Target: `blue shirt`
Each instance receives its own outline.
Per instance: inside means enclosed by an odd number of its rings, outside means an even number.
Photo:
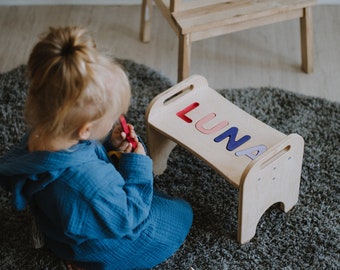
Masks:
[[[61,258],[67,260],[76,261],[79,265],[88,269],[141,269],[150,268],[158,264],[173,254],[181,245],[189,231],[192,221],[192,211],[190,206],[182,200],[173,199],[153,191],[152,161],[148,156],[131,153],[123,154],[116,169],[110,161],[106,153],[106,149],[97,141],[82,141],[68,149],[55,152],[40,151],[28,152],[27,147],[27,136],[20,145],[16,146],[6,155],[0,159],[0,185],[13,193],[13,203],[18,210],[26,208],[27,204],[32,203],[36,219],[39,227],[46,237],[47,246]]]

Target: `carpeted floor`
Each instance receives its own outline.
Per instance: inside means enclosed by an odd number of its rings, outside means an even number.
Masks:
[[[339,146],[340,132],[340,104],[322,99],[298,95],[288,91],[272,88],[260,88],[262,89],[220,90],[220,93],[243,109],[269,125],[287,134],[297,132],[305,138],[305,150],[299,202],[289,213],[282,212],[275,206],[271,207],[260,220],[255,237],[248,244],[240,245],[235,241],[237,225],[237,190],[203,163],[181,148],[176,146],[169,159],[168,168],[163,175],[156,177],[155,181],[160,188],[172,195],[182,197],[189,201],[194,209],[195,217],[191,232],[182,248],[172,257],[155,269],[169,270],[179,269],[188,270],[191,266],[196,270],[221,269],[340,269],[339,183],[340,173]],[[34,250],[30,242],[30,215],[27,211],[19,213],[12,210],[10,203],[10,195],[0,190],[0,269],[14,269],[18,270],[37,269],[63,269],[60,261],[44,249]],[[23,123],[21,109],[26,95],[25,66],[0,75],[0,155],[20,139],[25,130]],[[145,66],[126,60],[120,60],[129,74],[133,90],[133,98],[128,117],[135,126],[140,135],[145,138],[144,121],[144,113],[147,105],[155,95],[171,86],[171,82],[167,78]]]

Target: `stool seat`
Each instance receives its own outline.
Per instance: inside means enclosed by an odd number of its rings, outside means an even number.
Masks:
[[[205,77],[195,75],[190,77],[154,98],[147,109],[146,116],[147,137],[149,152],[154,164],[154,174],[162,174],[167,167],[167,160],[172,150],[177,144],[183,147],[199,158],[216,171],[235,187],[239,189],[239,218],[238,241],[244,243],[248,241],[255,235],[257,223],[265,211],[274,203],[281,202],[285,211],[291,209],[296,203],[298,199],[303,150],[303,138],[296,134],[286,135],[269,126],[242,110],[209,87]]]

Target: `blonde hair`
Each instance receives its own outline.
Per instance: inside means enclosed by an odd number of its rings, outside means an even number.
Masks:
[[[28,97],[25,107],[25,117],[30,129],[38,130],[41,135],[53,137],[67,136],[72,137],[77,136],[77,131],[87,122],[95,121],[104,115],[109,107],[114,107],[113,120],[118,119],[119,115],[127,112],[130,100],[130,86],[127,76],[120,66],[112,60],[99,53],[93,40],[85,29],[78,27],[62,27],[58,28],[51,28],[34,47],[30,55],[28,63],[28,73],[30,84]],[[114,89],[109,89],[108,80],[110,85]]]

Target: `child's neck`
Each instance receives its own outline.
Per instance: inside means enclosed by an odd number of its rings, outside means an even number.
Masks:
[[[78,140],[59,138],[47,138],[38,134],[39,133],[33,132],[32,132],[29,137],[28,144],[28,149],[30,152],[37,151],[48,151],[53,152],[67,149],[78,143]]]

